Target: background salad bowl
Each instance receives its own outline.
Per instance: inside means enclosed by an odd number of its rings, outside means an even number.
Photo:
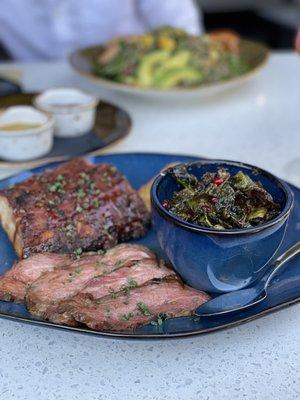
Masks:
[[[102,78],[95,73],[95,61],[99,55],[104,50],[104,46],[95,46],[79,50],[72,53],[68,59],[73,69],[82,76],[92,81],[101,88],[123,93],[141,96],[147,98],[166,100],[178,99],[189,100],[196,99],[219,94],[225,91],[231,90],[243,84],[257,74],[267,62],[269,55],[269,51],[266,46],[257,42],[241,39],[240,42],[240,52],[242,56],[249,65],[249,70],[241,75],[215,82],[209,83],[203,83],[197,86],[191,87],[179,87],[166,89],[162,89],[151,87],[144,87],[136,85],[116,82],[112,80]]]
[[[269,173],[253,166],[237,162],[217,160],[218,161],[201,161],[188,164],[188,170],[198,178],[207,172],[215,172],[220,168],[225,168],[232,174],[242,171],[255,181],[260,181],[265,189],[271,194],[275,202],[279,203],[281,210],[276,217],[260,225],[246,228],[219,230],[185,222],[169,212],[162,204],[165,200],[169,200],[178,189],[178,185],[168,169],[161,173],[154,182],[151,190],[152,212],[153,225],[160,245],[183,280],[195,288],[205,290],[209,292],[219,293],[242,289],[263,276],[283,240],[289,216],[293,206],[293,193],[288,185]]]

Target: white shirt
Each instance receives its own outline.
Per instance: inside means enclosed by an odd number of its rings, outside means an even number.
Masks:
[[[21,60],[44,59],[55,59],[62,58],[75,49],[104,42],[116,36],[140,33],[161,25],[171,25],[183,28],[194,35],[201,32],[198,12],[192,0],[0,0],[0,40],[14,58]]]

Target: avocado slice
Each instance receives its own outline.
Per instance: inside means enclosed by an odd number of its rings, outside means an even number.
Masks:
[[[188,63],[191,57],[191,52],[187,50],[183,50],[175,53],[167,59],[159,66],[155,69],[154,77],[154,81],[159,80],[164,75],[167,70],[175,68],[179,68],[187,66]]]
[[[151,86],[153,82],[154,72],[155,67],[160,63],[163,62],[168,59],[170,55],[169,51],[162,50],[159,50],[151,52],[143,57],[137,71],[137,84],[143,86]]]
[[[178,68],[183,67],[187,65],[190,59],[192,54],[191,53],[189,50],[180,50],[182,51],[178,51],[171,56],[170,56],[168,60],[165,61],[162,67],[162,68],[167,69],[174,68]]]
[[[190,67],[182,67],[180,68],[174,68],[166,70],[163,74],[154,81],[154,86],[162,88],[171,88],[179,85],[179,84],[184,82],[189,83],[200,83],[204,77],[201,71],[197,69]]]

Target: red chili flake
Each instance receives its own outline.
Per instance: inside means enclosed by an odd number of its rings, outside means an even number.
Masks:
[[[213,183],[217,186],[221,185],[224,181],[223,179],[218,176],[216,176],[213,181]]]
[[[164,208],[168,208],[169,206],[168,200],[164,200],[162,203],[162,205]]]

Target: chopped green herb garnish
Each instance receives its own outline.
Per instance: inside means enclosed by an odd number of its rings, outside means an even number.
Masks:
[[[64,185],[60,182],[55,182],[52,184],[48,185],[48,190],[53,193],[55,192],[60,193],[65,193],[65,191],[63,189]]]
[[[120,267],[124,264],[125,260],[124,259],[120,259],[116,261],[114,265],[116,268]]]
[[[100,250],[97,250],[97,254],[101,255],[106,253],[106,251],[102,249],[98,249]]]
[[[151,321],[151,323],[152,325],[161,326],[166,319],[168,319],[168,315],[164,313],[159,313],[161,314],[158,314],[155,320]]]
[[[98,199],[94,199],[92,202],[92,204],[95,208],[99,208],[100,204],[99,200]]]
[[[136,288],[138,286],[137,282],[132,278],[130,276],[127,280],[128,286],[130,289]]]
[[[82,198],[86,196],[86,195],[83,189],[81,188],[79,188],[76,192],[77,199],[78,198]]]
[[[145,303],[141,302],[139,302],[138,304],[137,302],[137,307],[140,312],[144,315],[146,316],[150,316],[151,314],[148,307]]]
[[[78,205],[76,208],[76,212],[77,212],[81,213],[83,210],[83,208],[82,207]]]
[[[80,173],[81,180],[78,182],[81,184],[89,184],[91,183],[91,179],[89,175],[84,172]]]
[[[134,314],[131,312],[126,313],[128,314],[123,314],[120,318],[120,320],[124,321],[128,321],[129,320],[133,317],[134,317]]]
[[[74,250],[74,255],[77,257],[75,258],[80,258],[80,256],[81,256],[83,252],[82,248],[78,248]]]
[[[111,181],[110,177],[108,176],[106,172],[104,172],[101,178],[101,181],[104,183],[110,183]]]
[[[63,175],[58,175],[53,183],[48,185],[48,191],[54,193],[54,192],[62,194],[65,193],[64,188],[64,187],[66,183],[65,179]]]
[[[132,278],[128,278],[127,281],[127,285],[123,286],[122,291],[125,293],[123,294],[129,295],[131,290],[137,287],[138,285],[136,281]]]
[[[88,209],[90,205],[89,204],[88,202],[84,202],[83,204],[83,208],[86,209]]]
[[[68,225],[67,225],[65,229],[67,237],[68,236],[72,236],[75,230],[75,226],[71,224],[70,224]]]
[[[110,296],[113,300],[114,299],[117,297],[117,293],[112,289],[109,290]]]
[[[63,175],[59,174],[56,178],[56,181],[59,182],[65,182],[65,177]]]

